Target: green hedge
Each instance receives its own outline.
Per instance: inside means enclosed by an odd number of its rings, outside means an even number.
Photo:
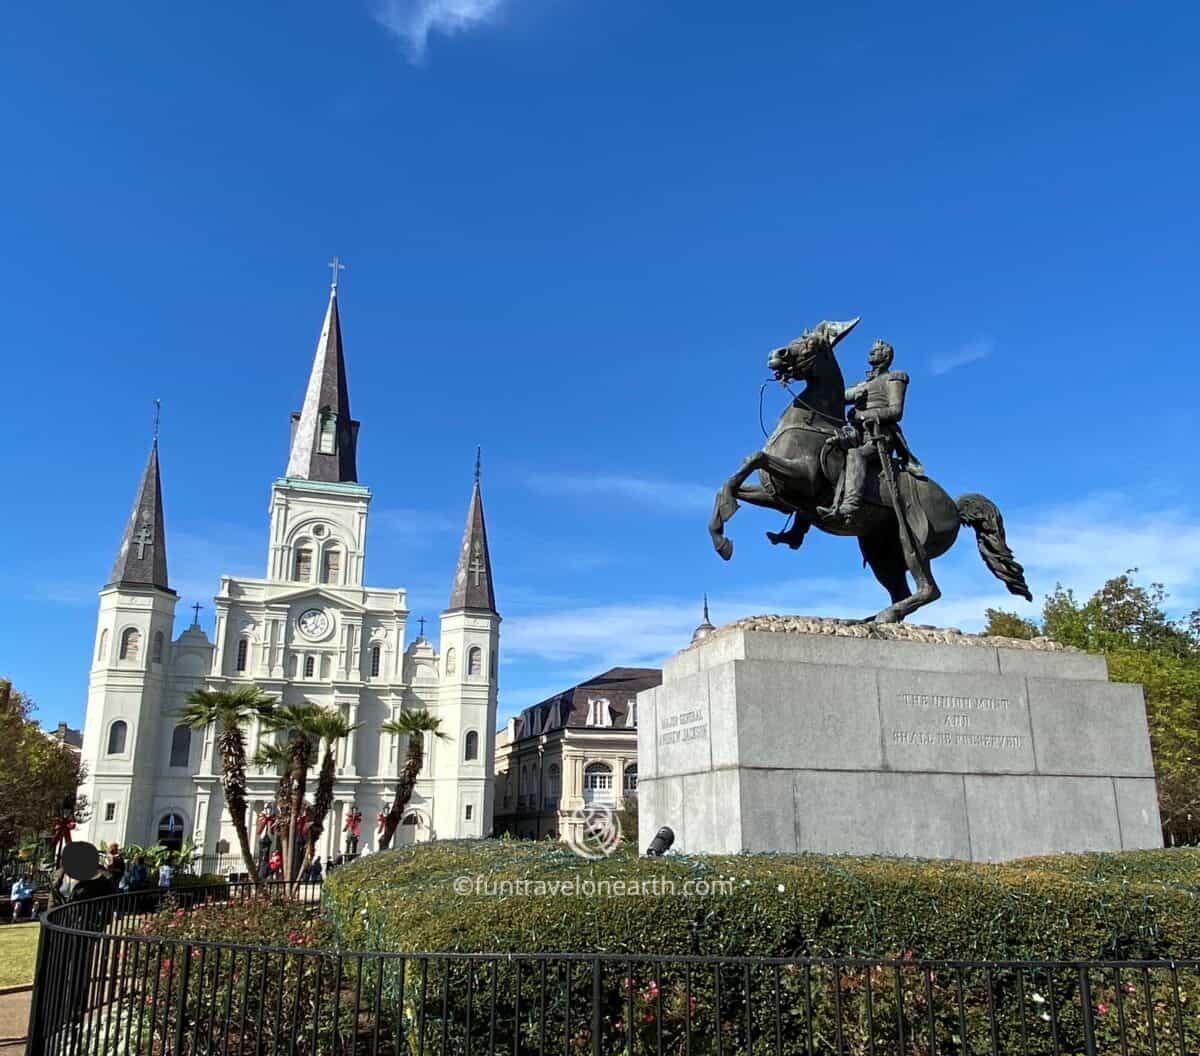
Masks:
[[[991,960],[1155,959],[1200,957],[1200,851],[1193,849],[1052,857],[995,865],[901,859],[768,855],[648,859],[621,854],[598,862],[581,860],[560,844],[505,840],[446,841],[372,855],[336,871],[326,880],[322,911],[343,947],[400,951],[558,952],[562,951],[820,957],[901,957]],[[732,881],[732,891],[686,896],[681,892],[686,881]],[[513,894],[458,893],[454,881],[495,885],[508,880]],[[552,885],[609,882],[609,894],[566,895]],[[661,890],[636,897],[611,894],[613,884],[623,882]],[[516,893],[516,881],[524,881],[526,893]]]

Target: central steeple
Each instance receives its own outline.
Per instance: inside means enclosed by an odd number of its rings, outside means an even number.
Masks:
[[[168,580],[162,493],[158,454],[158,439],[156,435],[142,476],[109,580],[109,586],[128,587],[153,587],[172,593]]]
[[[288,478],[327,482],[357,482],[356,449],[359,424],[351,416],[337,297],[337,272],[335,268],[328,305],[301,411],[292,415],[292,441],[286,473]]]

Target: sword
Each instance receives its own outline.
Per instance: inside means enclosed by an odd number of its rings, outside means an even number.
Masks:
[[[906,562],[910,571],[915,564],[927,564],[926,557],[922,544],[913,537],[903,505],[891,457],[891,446],[887,437],[872,423],[864,423],[867,428],[867,434],[876,447],[879,457],[882,474],[890,490],[893,508],[898,522],[901,542]]]

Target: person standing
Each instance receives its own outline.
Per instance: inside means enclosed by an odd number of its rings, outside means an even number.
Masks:
[[[116,843],[110,843],[108,850],[109,856],[107,872],[115,887],[119,890],[124,890],[127,885],[125,884],[126,862],[122,855],[120,846]]]
[[[163,890],[169,889],[173,878],[174,870],[169,861],[165,861],[159,866],[158,877],[158,887]]]
[[[23,876],[18,876],[12,886],[10,895],[13,906],[13,922],[25,918],[32,918],[35,894],[35,890],[30,878]]]

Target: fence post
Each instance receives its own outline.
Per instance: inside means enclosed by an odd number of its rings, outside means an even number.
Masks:
[[[592,1048],[593,1056],[602,1056],[601,1043],[601,962],[598,957],[594,957],[592,963],[592,1011],[591,1020]]]
[[[27,1029],[28,1045],[28,1053],[39,1054],[44,1051],[45,1018],[41,1013],[41,1004],[46,991],[45,968],[47,953],[46,931],[43,912],[40,920],[35,965],[33,988],[31,994],[30,1015]]]
[[[186,1034],[188,988],[190,979],[191,963],[192,958],[190,945],[184,945],[182,949],[182,966],[180,976],[180,996],[173,1051],[173,1056],[181,1056],[184,1050],[184,1042]]]
[[[1087,965],[1080,965],[1079,970],[1082,1022],[1084,1030],[1085,1056],[1097,1056],[1090,984]]]

